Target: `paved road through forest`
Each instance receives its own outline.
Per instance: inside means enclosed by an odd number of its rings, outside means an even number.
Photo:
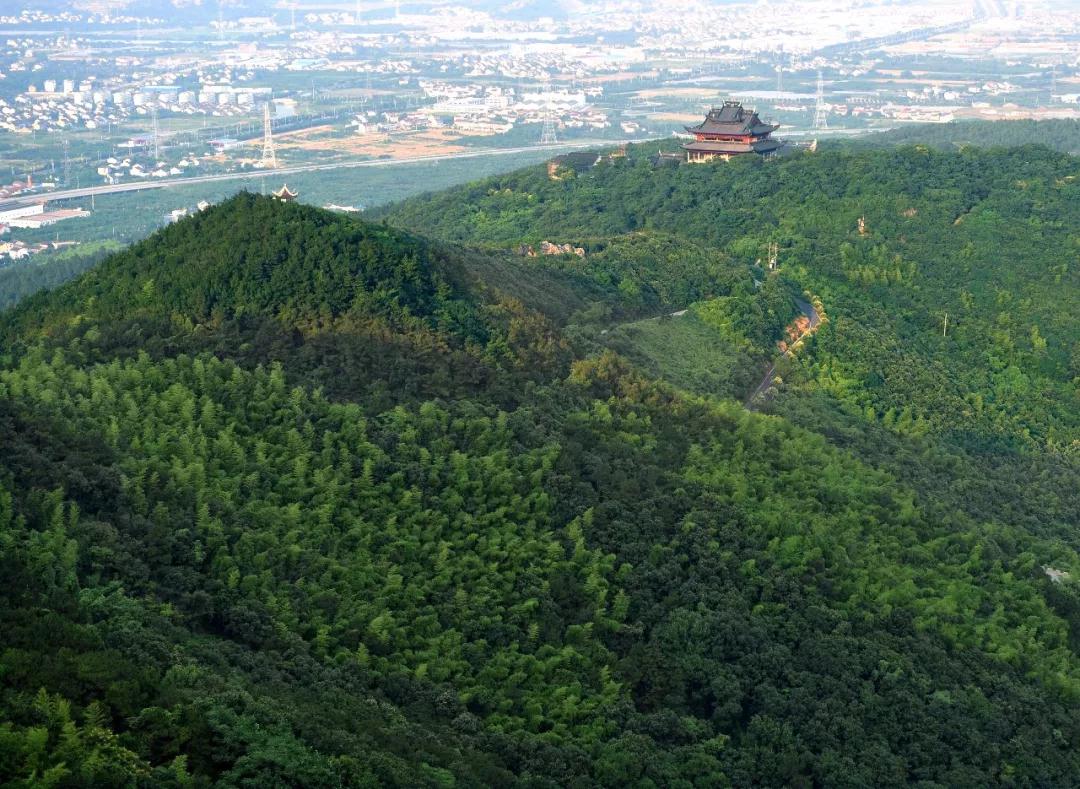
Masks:
[[[787,348],[782,355],[772,362],[761,381],[746,402],[746,406],[752,410],[756,410],[762,396],[771,385],[775,374],[776,367],[780,360],[792,354],[804,338],[815,332],[820,324],[820,316],[812,304],[796,297],[795,302],[801,313],[809,319],[809,329]]]

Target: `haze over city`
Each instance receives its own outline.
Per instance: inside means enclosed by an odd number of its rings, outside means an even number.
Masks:
[[[1080,785],[1080,1],[1046,0],[4,0],[0,5],[0,787],[43,787],[500,787],[589,789],[1070,787]]]
[[[779,127],[777,135],[795,140],[865,134],[910,123],[968,119],[1075,118],[1080,113],[1077,57],[1080,11],[1063,2],[844,2],[724,3],[675,0],[668,2],[371,3],[237,2],[32,3],[0,14],[0,146],[6,179],[0,200],[48,196],[51,219],[87,218],[98,206],[83,198],[213,176],[249,177],[226,188],[263,188],[267,169],[325,170],[320,179],[303,178],[305,199],[359,209],[381,201],[376,189],[350,195],[338,182],[355,174],[325,167],[379,161],[448,161],[461,154],[484,159],[478,166],[533,160],[543,145],[565,147],[671,137],[723,100],[739,100]],[[129,240],[190,209],[200,200],[166,200],[157,195],[122,202],[136,207],[125,226],[108,230]],[[27,257],[42,233],[9,233],[5,256]],[[105,236],[100,224],[90,221],[55,228],[66,241]],[[204,200],[223,193],[209,187]]]

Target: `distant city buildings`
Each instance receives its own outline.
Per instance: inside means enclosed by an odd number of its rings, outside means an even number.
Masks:
[[[1080,11],[1065,4],[913,0],[902,5],[884,0],[793,1],[778,15],[774,5],[744,2],[716,4],[674,0],[658,5],[617,0],[558,17],[419,1],[405,8],[300,9],[281,4],[258,15],[225,6],[221,15],[197,3],[182,11],[164,6],[165,19],[98,11],[21,11],[0,14],[8,33],[0,43],[0,133],[40,157],[32,170],[60,186],[181,177],[253,166],[268,103],[274,132],[296,132],[283,147],[285,157],[394,156],[437,153],[441,147],[594,139],[620,140],[670,135],[730,99],[774,118],[786,140],[820,132],[826,124],[830,133],[963,118],[1080,117]],[[190,12],[202,20],[190,36],[160,35]],[[318,139],[304,139],[306,129],[324,124]],[[824,74],[822,99],[814,95],[817,72]],[[993,71],[974,65],[998,57]]]

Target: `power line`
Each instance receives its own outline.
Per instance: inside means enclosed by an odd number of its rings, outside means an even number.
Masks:
[[[546,101],[545,106],[543,126],[539,141],[540,145],[548,145],[557,143],[557,138],[552,107],[550,83],[545,83],[544,88],[544,93]]]
[[[827,118],[828,110],[824,100],[824,85],[822,73],[819,69],[817,76],[816,101],[814,124],[814,128],[820,130],[827,129]]]
[[[541,145],[557,144],[557,137],[554,122],[549,112],[545,117],[541,134],[539,141]]]
[[[69,186],[71,182],[71,164],[69,152],[69,142],[65,135],[63,142],[63,154],[64,158],[63,165],[63,176],[65,185]]]
[[[264,130],[264,135],[261,165],[264,168],[275,169],[278,165],[275,147],[272,135],[272,131],[270,111],[270,100],[264,104],[264,116],[263,120]]]

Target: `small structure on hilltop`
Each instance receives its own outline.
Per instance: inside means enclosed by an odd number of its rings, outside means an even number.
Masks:
[[[774,153],[783,146],[783,142],[771,138],[771,134],[780,126],[762,122],[756,111],[745,109],[740,102],[726,101],[722,107],[711,109],[702,123],[692,127],[685,127],[686,131],[694,135],[695,141],[683,145],[689,163],[707,162],[717,158],[728,160],[733,156],[752,153],[767,155]]]
[[[583,151],[564,154],[555,157],[548,162],[547,167],[548,177],[552,180],[559,180],[563,177],[559,172],[565,170],[581,173],[585,172],[599,164],[602,159],[601,155],[594,151]]]
[[[281,188],[272,192],[273,198],[284,202],[289,202],[295,200],[298,196],[298,192],[291,191],[285,183]]]
[[[676,151],[668,151],[658,150],[656,154],[649,156],[648,160],[653,167],[659,167],[676,166],[682,164],[685,160],[684,155]]]

